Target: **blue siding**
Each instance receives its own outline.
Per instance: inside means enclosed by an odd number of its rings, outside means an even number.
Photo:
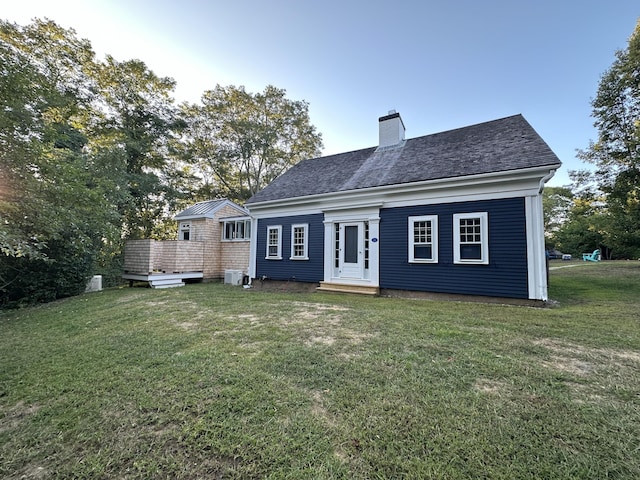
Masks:
[[[314,214],[286,217],[277,217],[258,220],[256,260],[256,279],[265,276],[274,280],[293,280],[305,282],[318,282],[324,279],[324,227],[322,214]],[[309,224],[308,241],[308,254],[309,260],[290,260],[291,252],[291,228],[293,224],[305,224]],[[266,260],[266,244],[267,226],[282,225],[282,260]]]
[[[523,198],[506,199],[381,209],[380,216],[380,288],[516,298],[528,298],[525,203]],[[489,265],[456,265],[453,259],[453,213],[488,212]],[[438,215],[439,235],[439,260],[437,264],[416,264],[408,262],[408,217],[415,215]]]

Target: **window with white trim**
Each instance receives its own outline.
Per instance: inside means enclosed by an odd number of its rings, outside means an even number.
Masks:
[[[282,259],[282,225],[276,226],[267,226],[267,238],[266,255],[266,259],[273,259],[278,260]]]
[[[251,234],[251,220],[225,220],[223,227],[223,241],[243,241],[250,240]]]
[[[294,224],[291,228],[291,260],[308,260],[308,224]]]
[[[438,263],[438,215],[428,215],[426,216],[410,216],[408,219],[408,254],[409,262],[414,263]]]
[[[183,240],[187,241],[190,240],[191,232],[191,227],[190,222],[182,222],[181,224],[180,222],[179,235],[179,240]]]
[[[473,212],[475,213],[453,214],[454,259],[454,263],[463,264],[488,264],[488,216],[487,212]]]

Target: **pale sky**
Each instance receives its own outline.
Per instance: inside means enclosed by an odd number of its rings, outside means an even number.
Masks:
[[[211,0],[4,0],[0,8],[0,18],[24,25],[36,17],[46,17],[90,40],[99,58],[109,53],[119,60],[142,59],[157,75],[173,77],[177,82],[176,100],[197,102],[204,91],[220,85],[244,85],[249,92],[261,92],[268,83],[286,90],[288,99],[308,101],[311,121],[323,135],[325,155],[375,146],[378,141],[378,118],[393,109],[401,113],[408,139],[522,113],[564,163],[549,185],[568,185],[568,170],[588,167],[574,157],[576,149],[585,149],[596,136],[589,102],[596,94],[600,76],[613,63],[615,50],[624,49],[640,15],[638,0],[333,0]]]

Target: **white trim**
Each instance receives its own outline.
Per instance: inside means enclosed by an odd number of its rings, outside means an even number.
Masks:
[[[528,288],[529,294],[529,298],[544,301],[548,300],[548,292],[545,249],[544,242],[544,226],[542,200],[542,195],[525,197],[525,211],[526,223]]]
[[[223,217],[219,218],[219,221],[224,222],[222,221],[241,220],[251,220],[251,216],[249,215],[243,215],[241,216],[237,216]]]
[[[216,213],[225,206],[229,206],[240,212],[243,215],[249,215],[249,211],[245,208],[240,206],[228,199],[224,199],[222,202],[215,207],[201,214],[181,216],[179,212],[175,217],[174,215],[174,220],[190,220],[208,218],[213,219]],[[195,206],[199,203],[207,203],[205,202],[197,202],[191,206]],[[188,207],[186,210],[192,207]]]
[[[438,263],[438,242],[439,238],[438,231],[438,215],[423,215],[421,216],[408,216],[408,259],[409,263]],[[417,222],[430,222],[431,232],[431,258],[415,258],[415,240],[414,223]]]
[[[379,211],[377,216],[371,217],[367,220],[369,224],[369,284],[373,286],[379,286],[379,273],[380,243],[379,239],[380,233],[380,227],[379,229],[380,222]]]
[[[334,222],[324,220],[324,255],[324,281],[329,282],[332,280],[334,267],[335,242],[334,231]]]
[[[192,229],[191,222],[189,221],[181,221],[179,226],[178,233],[178,240],[183,241],[194,240],[190,237],[192,237]],[[188,239],[185,239],[184,236],[185,233],[188,233]]]
[[[268,225],[267,228],[265,260],[282,260],[282,225]],[[274,245],[270,245],[270,231],[275,230],[278,232],[277,254],[274,256],[270,254],[270,247]]]
[[[477,195],[488,195],[492,198],[505,198],[505,196],[521,196],[538,193],[541,178],[553,174],[557,167],[546,166],[502,172],[464,176],[408,183],[380,186],[340,192],[334,192],[253,203],[245,206],[254,215],[263,210],[273,211],[282,208],[289,213],[293,204],[298,212],[321,209],[337,209],[346,204],[369,204],[385,202],[385,207],[392,206],[387,203],[397,201],[415,203],[426,198],[436,199],[437,203],[445,203],[442,197],[452,197],[451,202],[460,200],[455,198]]]
[[[256,278],[257,260],[257,247],[258,223],[257,219],[252,219],[251,224],[251,239],[250,244],[249,263],[248,274],[250,279]]]
[[[472,176],[446,180],[397,185],[319,195],[314,195],[248,205],[253,218],[268,218],[276,216],[288,216],[323,213],[330,214],[345,211],[370,208],[374,206],[380,208],[392,208],[417,205],[425,205],[525,197],[538,194],[541,179],[554,173],[547,168],[524,172],[517,171],[499,176]]]
[[[331,208],[324,211],[324,281],[358,285],[379,286],[379,266],[380,244],[379,240],[380,228],[380,221],[379,210],[382,204],[378,202],[366,204],[360,204],[356,206]],[[334,273],[335,249],[335,223],[363,223],[368,221],[369,227],[369,259],[368,278],[358,279],[339,278]]]
[[[364,237],[365,221],[355,221],[353,222],[343,222],[339,223],[340,227],[339,256],[339,268],[334,277],[340,280],[344,279],[360,281],[369,280],[365,274],[364,262]],[[356,241],[355,245],[356,249],[355,253],[356,257],[356,261],[351,261],[347,262],[346,256],[347,248],[347,228],[355,228],[356,237]]]
[[[250,217],[237,217],[235,218],[220,220],[220,222],[222,225],[222,231],[221,242],[249,242],[252,234],[252,223]],[[226,238],[227,225],[232,223],[234,224],[234,234],[233,238]],[[237,224],[242,222],[244,231],[244,235],[241,239],[235,236],[237,232]],[[247,225],[249,225],[249,236],[246,236]]]
[[[488,241],[489,237],[488,232],[488,212],[472,212],[470,213],[459,213],[453,214],[453,231],[454,249],[453,253],[454,259],[454,264],[476,264],[487,265],[489,262],[489,254]],[[460,221],[466,219],[480,219],[480,259],[467,259],[461,258],[460,253],[461,242],[460,235]]]
[[[308,222],[303,224],[291,224],[291,253],[290,260],[297,260],[295,261],[304,260],[309,260],[308,254],[309,232],[309,226]],[[294,251],[295,243],[294,245],[295,233],[296,228],[304,228],[303,240],[303,244],[304,250],[303,255],[299,256],[295,256]]]

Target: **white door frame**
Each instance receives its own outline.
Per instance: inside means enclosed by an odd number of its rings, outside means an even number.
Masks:
[[[324,244],[324,282],[344,283],[373,286],[379,286],[379,213],[380,204],[357,208],[334,209],[324,212],[325,216],[324,223],[325,227]],[[344,226],[358,226],[358,262],[354,264],[344,264]],[[364,229],[365,221],[369,224],[368,259],[368,268],[365,272],[364,264],[365,248]],[[335,232],[336,224],[340,224],[340,239],[336,246]],[[336,248],[340,249],[339,255],[336,259]]]

